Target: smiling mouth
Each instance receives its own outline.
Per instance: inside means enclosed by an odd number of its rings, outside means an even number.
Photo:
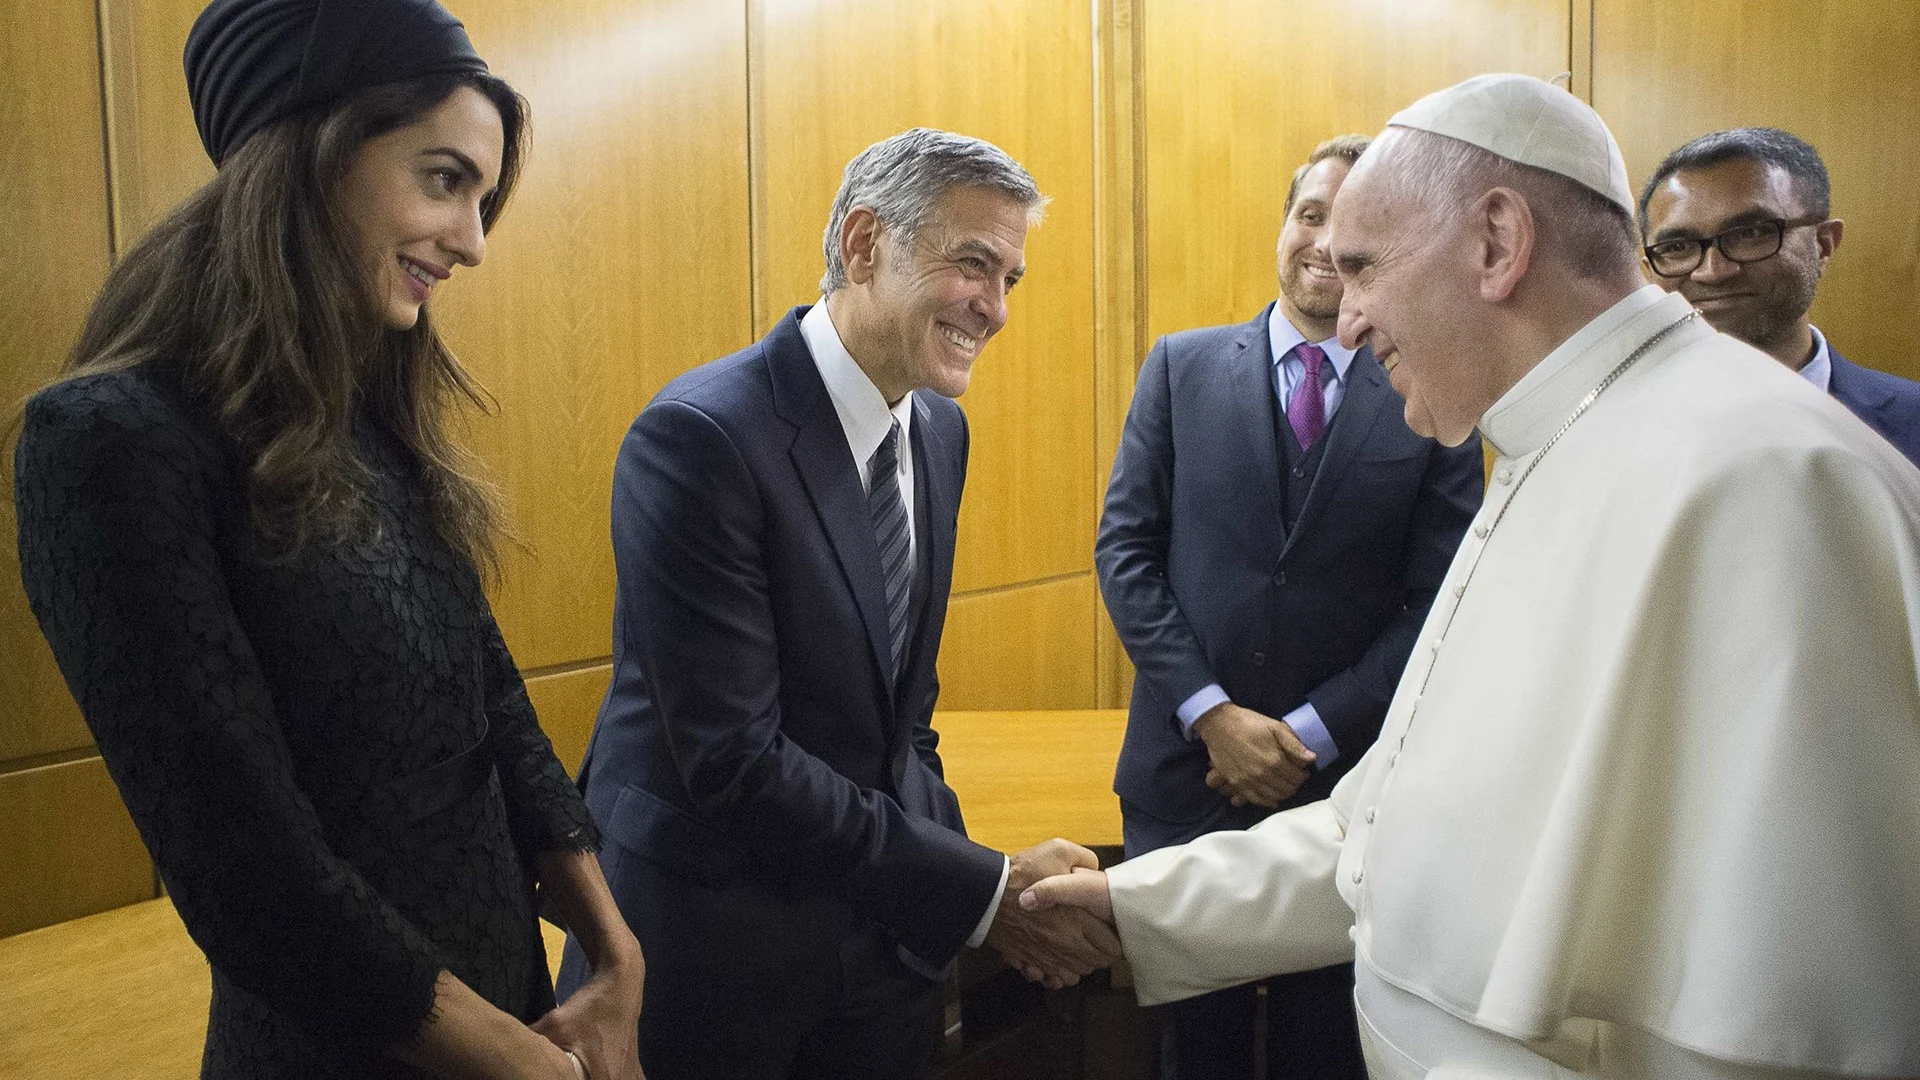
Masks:
[[[939,328],[943,336],[947,341],[966,354],[971,355],[977,352],[980,343],[978,339],[963,332],[949,324],[941,323]]]
[[[422,264],[403,256],[397,256],[398,260],[405,272],[412,278],[420,283],[425,289],[429,290],[448,275],[444,273],[438,273]]]
[[[1308,277],[1323,282],[1332,283],[1338,280],[1337,273],[1330,267],[1308,262],[1299,263],[1301,271]]]

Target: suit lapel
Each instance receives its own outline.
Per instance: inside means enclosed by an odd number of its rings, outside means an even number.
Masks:
[[[915,522],[916,574],[923,589],[922,617],[917,621],[910,637],[910,663],[920,662],[927,625],[926,613],[932,609],[934,597],[946,597],[951,584],[952,553],[955,542],[954,531],[946,526],[947,516],[940,509],[954,505],[954,494],[945,488],[942,471],[933,467],[934,461],[946,461],[953,452],[931,421],[931,415],[916,393],[910,441],[913,445],[916,495]]]
[[[1348,368],[1347,385],[1328,435],[1323,457],[1282,553],[1283,558],[1299,536],[1310,529],[1364,445],[1384,408],[1393,398],[1384,371],[1368,349],[1363,348],[1354,357]]]
[[[775,411],[798,428],[790,448],[791,461],[819,519],[825,538],[843,573],[867,632],[871,659],[884,687],[891,653],[880,558],[864,490],[843,429],[811,355],[799,331],[798,320],[807,309],[797,307],[767,337],[768,364],[775,389]]]
[[[1243,433],[1243,449],[1261,501],[1253,507],[1276,525],[1276,534],[1283,528],[1280,462],[1274,418],[1273,358],[1267,324],[1272,304],[1236,335],[1227,357],[1228,374],[1225,383],[1230,430]]]

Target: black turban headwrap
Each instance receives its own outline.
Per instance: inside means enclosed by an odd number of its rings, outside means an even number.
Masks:
[[[196,126],[209,156],[218,166],[250,136],[270,123],[376,85],[438,74],[485,73],[488,67],[474,50],[461,22],[434,0],[214,0],[197,19],[186,42],[184,65]]]

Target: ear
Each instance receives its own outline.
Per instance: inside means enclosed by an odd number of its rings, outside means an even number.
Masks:
[[[1820,271],[1824,273],[1828,262],[1840,246],[1844,231],[1844,221],[1836,218],[1822,223],[1816,227],[1816,238],[1818,246]]]
[[[1509,298],[1530,267],[1536,232],[1534,217],[1526,200],[1514,189],[1497,187],[1490,190],[1477,201],[1470,212],[1478,230],[1478,261],[1479,287],[1482,298],[1490,302],[1500,302]]]
[[[878,250],[881,243],[881,225],[873,210],[864,206],[855,206],[844,216],[838,241],[849,283],[866,284],[873,279],[877,266]]]

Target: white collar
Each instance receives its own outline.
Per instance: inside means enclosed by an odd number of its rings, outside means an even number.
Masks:
[[[1832,364],[1830,348],[1825,338],[1817,328],[1810,326],[1815,344],[1814,353],[1807,363],[1801,368],[1799,374],[1823,393],[1831,393]]]
[[[1295,327],[1284,313],[1279,303],[1275,302],[1269,309],[1268,328],[1271,346],[1271,359],[1274,364],[1281,364],[1288,353],[1307,338]],[[1337,382],[1344,382],[1355,351],[1344,347],[1336,335],[1324,341],[1316,343],[1333,363]]]
[[[1650,283],[1630,293],[1555,348],[1492,406],[1478,424],[1483,437],[1502,457],[1520,457],[1539,449],[1571,415],[1583,397],[1652,334],[1685,315],[1692,307],[1685,298]]]
[[[851,356],[833,324],[824,296],[799,320],[801,332],[832,401],[853,456],[862,470],[885,438],[895,420],[899,421],[903,443],[910,435],[913,395],[910,391],[890,408],[876,385]],[[903,447],[898,457],[904,470],[908,456]]]

